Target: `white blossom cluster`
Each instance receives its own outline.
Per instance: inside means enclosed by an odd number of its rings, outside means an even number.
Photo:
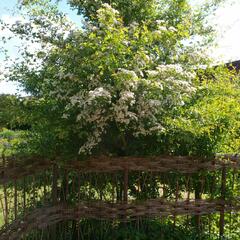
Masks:
[[[160,38],[162,35],[163,34],[168,32],[173,33],[177,32],[177,29],[174,27],[173,26],[167,27],[167,23],[165,21],[161,20],[158,20],[156,21],[157,29],[153,32],[153,36],[155,36],[155,38]]]
[[[89,136],[85,144],[80,148],[79,153],[90,153],[101,141],[102,134],[104,133],[111,122],[115,122],[116,126],[121,126],[121,129],[130,129],[136,137],[159,133],[164,131],[161,116],[164,110],[173,106],[184,104],[184,96],[191,94],[194,90],[190,82],[194,76],[191,72],[184,69],[179,65],[160,65],[155,69],[147,72],[147,77],[138,76],[133,70],[121,69],[116,73],[112,77],[116,84],[112,85],[99,86],[87,91],[79,93],[69,97],[69,104],[65,112],[72,108],[78,109],[79,113],[75,119],[81,127],[87,126],[91,126],[92,131]],[[88,85],[90,86],[95,85],[89,80]],[[67,113],[62,117],[68,117]]]
[[[100,98],[111,99],[111,95],[110,92],[102,87],[98,87],[100,88],[97,88],[91,91],[89,91],[89,97],[88,101],[90,105],[91,103],[91,102],[100,97]]]

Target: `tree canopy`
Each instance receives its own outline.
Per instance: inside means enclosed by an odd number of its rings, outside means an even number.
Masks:
[[[223,69],[219,74],[215,73],[208,79],[199,79],[196,72],[211,61],[204,53],[211,42],[214,32],[212,27],[206,24],[206,18],[222,1],[212,1],[195,8],[185,0],[160,1],[155,0],[147,1],[142,0],[126,1],[92,1],[70,0],[69,4],[74,8],[78,8],[85,20],[79,28],[57,9],[57,5],[48,0],[25,0],[20,2],[21,11],[25,19],[7,27],[16,35],[37,45],[39,49],[33,52],[26,48],[22,50],[23,60],[15,63],[11,68],[9,78],[20,83],[25,90],[33,96],[32,100],[27,104],[33,104],[35,109],[29,116],[35,141],[42,146],[51,146],[48,150],[55,154],[75,154],[86,155],[93,154],[128,155],[177,154],[209,154],[215,151],[222,151],[223,138],[227,139],[225,129],[235,132],[233,125],[238,123],[238,108],[236,104],[239,85],[238,79],[229,82],[229,73]],[[233,104],[236,108],[233,115],[229,114]],[[221,98],[223,91],[231,95]],[[199,153],[203,143],[206,151]],[[215,108],[219,103],[222,108]]]

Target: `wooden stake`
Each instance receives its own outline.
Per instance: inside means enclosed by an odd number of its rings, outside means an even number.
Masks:
[[[176,204],[178,200],[179,190],[179,183],[177,179],[176,186],[175,198],[175,202]],[[174,224],[174,229],[176,225],[176,216],[174,212],[173,218]]]
[[[46,185],[47,180],[46,171],[43,177],[43,183],[44,185],[43,186],[44,204],[48,203],[47,202],[47,186],[46,188],[47,183]]]
[[[57,166],[55,163],[53,166],[53,172],[52,187],[52,200],[53,204],[56,204],[57,202]]]
[[[5,224],[8,224],[8,201],[7,192],[7,188],[5,184],[3,184],[4,201],[5,216],[4,221],[5,219]],[[5,156],[6,155],[2,154],[3,164],[3,169],[5,168],[6,162]]]
[[[124,174],[124,192],[123,197],[124,203],[128,203],[128,169],[125,169]]]
[[[23,208],[25,214],[26,211],[26,182],[24,177],[23,184]]]
[[[18,205],[17,198],[17,183],[15,178],[14,183],[14,216],[16,220],[17,218],[17,203]]]
[[[196,183],[195,190],[195,200],[200,200],[201,198],[201,191],[202,187],[201,182],[203,181],[199,181]],[[200,236],[201,230],[201,219],[200,215],[195,215],[195,222],[196,230],[199,236]],[[199,178],[200,178],[199,174],[198,177]]]
[[[80,172],[78,172],[78,201],[80,204],[80,193],[81,185],[80,176]]]

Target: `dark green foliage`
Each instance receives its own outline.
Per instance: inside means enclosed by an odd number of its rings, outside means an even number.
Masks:
[[[58,240],[86,240],[84,239],[93,240],[201,240],[216,240],[219,238],[203,233],[200,235],[192,229],[182,226],[176,226],[169,220],[159,221],[161,220],[141,220],[140,218],[139,222],[134,221],[130,223],[125,223],[111,222],[91,220],[83,220],[78,223],[71,221],[66,224],[66,223],[59,224],[57,228],[59,232],[58,233]],[[49,228],[49,234],[47,230],[44,234],[43,232],[44,239],[49,240],[51,239],[51,228]],[[40,233],[35,232],[24,240],[30,240],[35,239],[34,236],[40,236]],[[65,232],[62,231],[65,227]]]
[[[17,97],[13,95],[9,95],[1,94],[0,97],[0,129],[5,128],[23,130],[27,128],[29,128],[29,126],[26,121],[26,117],[23,116],[21,106],[21,101]]]

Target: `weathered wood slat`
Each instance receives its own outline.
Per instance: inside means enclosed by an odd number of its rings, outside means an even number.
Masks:
[[[0,231],[0,240],[19,240],[24,235],[35,229],[43,229],[56,223],[67,220],[78,220],[82,218],[98,219],[105,220],[120,219],[126,221],[131,221],[140,217],[144,218],[145,217],[159,217],[179,215],[200,215],[220,212],[223,205],[226,211],[239,211],[240,207],[240,202],[235,200],[236,201],[213,200],[215,201],[203,200],[191,200],[183,201],[181,200],[170,202],[165,201],[161,199],[155,199],[142,202],[134,203],[120,203],[116,204],[104,202],[79,202],[75,207],[69,206],[66,204],[61,204],[50,207],[45,207],[37,209],[14,221],[10,224]]]
[[[53,164],[57,164],[61,168],[72,170],[76,170],[80,172],[108,172],[125,171],[126,169],[129,171],[139,171],[164,172],[168,172],[193,173],[201,171],[215,171],[227,167],[236,169],[240,169],[240,159],[239,155],[232,155],[226,154],[224,155],[218,155],[213,159],[203,159],[191,157],[164,156],[152,157],[109,157],[103,156],[82,161],[76,160],[63,163],[60,159],[53,162],[51,160],[39,158],[31,158],[21,159],[9,158],[3,163],[0,158],[0,184],[27,176],[33,175],[42,171],[49,169],[51,169]]]

